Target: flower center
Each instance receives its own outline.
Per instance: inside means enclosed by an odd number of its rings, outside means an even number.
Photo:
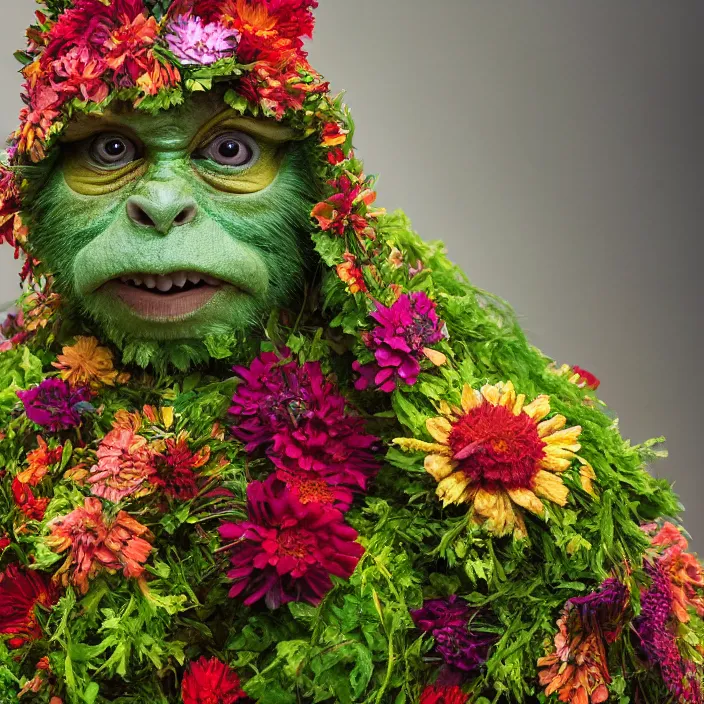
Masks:
[[[317,502],[324,504],[332,504],[334,500],[334,495],[332,490],[328,484],[321,480],[303,480],[295,486],[298,490],[300,504],[305,504]]]
[[[278,550],[279,554],[288,555],[300,559],[305,558],[309,553],[305,534],[301,533],[300,529],[291,529],[283,529],[278,536]]]
[[[462,471],[477,485],[489,490],[526,488],[532,489],[535,476],[539,470],[539,462],[544,456],[545,443],[540,438],[534,421],[525,412],[515,415],[508,408],[485,402],[480,406],[473,409],[456,422],[449,436],[449,445],[458,464],[458,471]]]

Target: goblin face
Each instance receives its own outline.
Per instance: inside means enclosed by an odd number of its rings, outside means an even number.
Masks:
[[[296,141],[292,131],[272,121],[243,117],[207,94],[179,108],[153,115],[117,110],[77,120],[67,128],[58,158],[32,210],[32,244],[37,254],[53,269],[60,292],[103,327],[113,339],[184,340],[256,326],[270,309],[295,302],[304,276],[308,250],[309,214],[315,198],[306,142]]]

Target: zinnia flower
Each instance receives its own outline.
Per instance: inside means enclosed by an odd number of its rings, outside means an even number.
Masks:
[[[237,367],[234,371],[245,381],[237,389],[230,412],[239,421],[232,429],[233,436],[245,443],[245,449],[250,452],[264,445],[268,455],[277,468],[277,476],[292,487],[300,487],[302,482],[321,480],[336,489],[338,499],[351,503],[351,490],[364,490],[368,481],[379,469],[372,452],[379,439],[366,433],[363,420],[349,412],[345,399],[334,385],[325,378],[318,362],[308,362],[301,366],[295,361],[283,361],[274,353],[263,353],[249,368]],[[343,489],[348,489],[346,494],[339,493]]]
[[[31,520],[41,521],[43,519],[50,500],[49,498],[39,498],[35,496],[29,484],[25,484],[20,481],[18,477],[15,477],[11,485],[14,501],[22,513]]]
[[[419,704],[467,704],[469,701],[469,696],[463,693],[459,686],[449,686],[429,685],[423,691],[420,697]]]
[[[657,559],[658,566],[667,573],[670,580],[670,589],[672,596],[672,610],[680,622],[685,623],[689,622],[690,618],[688,607],[694,608],[700,617],[704,617],[704,570],[695,556],[687,552],[688,546],[687,540],[673,524],[666,522],[656,535],[652,539],[653,546],[664,548],[664,552]]]
[[[179,60],[183,64],[207,65],[212,64],[223,58],[233,55],[237,47],[239,33],[218,22],[212,22],[205,24],[200,18],[187,15],[176,18],[168,27],[165,35],[170,50]]]
[[[265,482],[252,482],[248,487],[248,520],[240,523],[225,523],[219,528],[222,539],[236,541],[232,549],[231,561],[234,568],[227,575],[235,582],[230,591],[230,597],[245,596],[244,604],[249,606],[264,598],[268,607],[273,609],[292,601],[303,601],[317,605],[332,588],[331,574],[346,580],[351,576],[364,550],[357,540],[357,532],[346,524],[340,511],[322,506],[318,503],[302,504],[274,476]]]
[[[350,293],[355,294],[361,292],[367,292],[367,288],[362,270],[357,264],[357,258],[352,254],[347,251],[344,255],[345,261],[337,265],[336,270],[338,277],[348,286]]]
[[[118,375],[113,366],[112,353],[107,348],[100,346],[96,338],[78,336],[73,346],[65,346],[53,365],[61,371],[61,377],[66,380],[74,387],[89,385],[93,388],[97,388],[103,385],[114,385]]]
[[[327,200],[317,204],[312,211],[312,217],[317,220],[321,231],[331,231],[338,236],[342,236],[350,229],[362,243],[365,239],[375,239],[375,233],[368,221],[362,214],[376,199],[376,193],[371,189],[367,187],[363,177],[352,177],[346,174],[329,182],[335,192]]]
[[[39,605],[46,609],[51,608],[58,600],[58,594],[47,578],[37,571],[21,568],[12,563],[0,576],[0,633],[12,636],[7,645],[12,648],[19,648],[26,642],[41,638],[43,634],[42,629],[37,619],[35,608]]]
[[[146,495],[153,490],[148,480],[157,472],[154,462],[154,454],[148,446],[146,438],[125,429],[117,429],[108,433],[101,441],[97,451],[98,463],[91,468],[91,475],[88,480],[93,494],[116,503],[129,496],[137,497]]]
[[[669,577],[663,565],[645,562],[645,570],[652,580],[651,586],[641,595],[641,614],[635,621],[635,628],[640,640],[641,647],[649,663],[655,667],[659,667],[665,684],[673,696],[682,704],[702,704],[702,695],[700,685],[700,675],[695,664],[682,656],[678,647],[677,619],[673,610],[673,596]]]
[[[17,395],[24,405],[27,417],[36,424],[45,427],[51,432],[56,432],[78,426],[81,422],[81,414],[90,408],[89,402],[93,394],[88,387],[80,386],[72,389],[67,381],[54,378],[47,378],[38,385],[26,391],[18,391]]]
[[[438,482],[437,494],[445,505],[467,503],[472,505],[476,522],[483,523],[491,533],[501,536],[513,531],[515,538],[524,538],[528,533],[520,507],[542,517],[545,510],[542,498],[564,507],[569,493],[560,475],[577,459],[583,466],[581,471],[584,480],[594,478],[593,468],[575,454],[581,447],[577,441],[582,427],[565,428],[567,418],[558,414],[545,421],[550,412],[549,396],[542,395],[526,406],[524,394],[517,396],[511,381],[482,387],[481,393],[466,385],[462,393],[461,408],[451,407],[446,403],[440,405],[442,416],[427,420],[427,430],[437,442],[431,443],[401,437],[393,441],[405,450],[427,452],[425,468]]]
[[[487,661],[489,647],[497,640],[491,635],[471,633],[469,625],[470,619],[478,612],[469,607],[466,602],[454,595],[446,599],[434,599],[425,602],[422,608],[410,612],[416,626],[423,631],[431,634],[435,642],[435,648],[449,667],[465,672],[470,672],[477,669]]]
[[[609,699],[608,685],[611,681],[608,669],[604,640],[597,631],[585,631],[578,610],[569,601],[565,606],[557,623],[558,631],[554,639],[554,650],[546,656],[538,660],[538,667],[543,668],[539,674],[540,684],[546,687],[544,696],[549,697],[554,693],[558,694],[559,701],[574,704],[601,704]]]
[[[153,546],[147,541],[152,538],[147,528],[122,510],[113,520],[107,520],[103,514],[101,501],[94,497],[87,497],[82,507],[78,507],[68,515],[55,518],[49,522],[50,535],[46,539],[47,544],[56,554],[70,550],[66,560],[55,576],[66,586],[71,583],[83,594],[87,593],[90,580],[103,570],[113,573],[121,570],[127,578],[140,578],[144,571],[144,566]]]
[[[241,687],[239,675],[226,664],[216,658],[201,657],[200,659],[191,663],[183,678],[182,685],[182,694],[183,704],[231,704],[246,699],[246,695]]]
[[[176,440],[169,438],[165,440],[166,450],[155,457],[156,472],[150,476],[149,481],[156,486],[161,487],[168,496],[181,500],[189,500],[195,498],[198,493],[197,475],[194,471],[207,463],[210,457],[210,448],[206,447],[197,453],[190,451],[186,435],[182,434]]]
[[[355,385],[357,389],[364,390],[371,384],[382,391],[389,392],[395,390],[398,379],[408,385],[414,385],[421,370],[420,361],[425,356],[438,366],[446,362],[445,355],[429,348],[445,337],[444,327],[435,311],[436,305],[423,291],[409,294],[403,294],[389,307],[376,303],[376,310],[369,316],[380,324],[367,336],[366,345],[374,351],[375,362],[363,366],[355,362],[352,367],[362,375]]]
[[[16,477],[19,482],[33,486],[37,486],[44,478],[51,467],[61,462],[63,451],[63,446],[58,446],[53,449],[49,448],[47,443],[41,436],[37,436],[38,448],[27,453],[27,457],[28,467],[20,472]]]

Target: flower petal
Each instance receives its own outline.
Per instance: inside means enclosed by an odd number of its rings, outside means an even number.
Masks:
[[[536,496],[534,492],[529,489],[521,488],[517,488],[515,489],[508,489],[508,494],[515,503],[524,508],[539,516],[544,515],[544,506],[541,500]]]
[[[425,457],[424,466],[426,470],[436,481],[440,481],[450,475],[456,466],[447,455],[430,454]]]
[[[566,505],[569,493],[569,489],[565,486],[562,478],[552,473],[541,470],[537,474],[534,481],[534,491],[539,496],[547,499],[561,506]]]
[[[499,405],[506,407],[513,407],[516,400],[516,396],[515,389],[513,384],[510,380],[505,383],[499,402]]]
[[[443,505],[462,503],[464,493],[470,483],[470,479],[462,472],[456,472],[441,481],[438,485],[436,493],[439,498],[443,501]]]
[[[556,414],[555,416],[538,424],[538,433],[541,438],[549,434],[551,434],[565,427],[567,420],[562,414]]]
[[[437,441],[442,444],[447,444],[452,427],[451,423],[446,418],[440,417],[437,417],[426,420],[426,427],[431,436]]]
[[[550,410],[549,396],[545,395],[540,395],[529,404],[522,409],[525,413],[535,420],[541,420],[549,414]]]
[[[499,393],[499,389],[494,385],[486,384],[481,389],[481,393],[484,398],[493,405],[498,405],[500,397]]]
[[[482,403],[482,397],[480,393],[473,389],[469,384],[465,384],[463,388],[461,402],[462,410],[467,413]]]

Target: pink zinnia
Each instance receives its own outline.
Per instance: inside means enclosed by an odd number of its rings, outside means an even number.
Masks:
[[[248,488],[248,520],[240,523],[225,523],[219,528],[222,539],[235,541],[231,556],[233,568],[227,576],[235,582],[230,591],[230,597],[245,596],[244,604],[248,606],[264,598],[268,607],[273,609],[291,601],[303,601],[317,605],[332,587],[331,574],[347,580],[352,575],[364,550],[356,541],[358,533],[346,524],[341,511],[325,507],[319,503],[301,504],[293,494],[273,476],[265,482],[252,482]]]
[[[403,294],[389,307],[376,303],[376,310],[369,316],[379,324],[366,338],[366,344],[374,353],[375,361],[365,365],[355,362],[352,367],[362,375],[355,385],[357,389],[363,390],[371,386],[385,392],[393,392],[399,380],[408,385],[414,385],[421,370],[420,360],[425,356],[437,364],[444,363],[444,355],[430,348],[446,336],[443,323],[437,316],[435,303],[422,291],[409,294]]]
[[[129,496],[138,496],[148,494],[152,489],[148,482],[156,472],[153,453],[148,446],[145,438],[128,429],[118,428],[107,434],[101,442],[97,452],[98,463],[91,468],[91,475],[88,480],[93,494],[116,503]]]
[[[324,377],[319,362],[308,362],[301,366],[295,361],[281,361],[275,353],[263,353],[249,368],[237,367],[234,371],[244,380],[235,393],[230,413],[239,421],[232,429],[233,436],[245,443],[245,449],[250,453],[262,445],[277,468],[277,477],[294,488],[304,481],[319,479],[334,487],[342,504],[351,504],[352,491],[365,490],[367,482],[379,469],[373,453],[379,439],[366,433],[363,420],[349,412],[346,401],[335,386]]]
[[[120,511],[114,519],[106,519],[100,500],[94,497],[87,497],[82,505],[67,515],[55,518],[49,522],[50,535],[46,539],[47,545],[57,553],[69,552],[65,562],[56,575],[66,587],[70,582],[83,594],[87,593],[90,580],[104,569],[112,573],[121,570],[127,578],[140,578],[144,571],[144,564],[153,548],[146,538],[153,538],[147,528],[124,511]]]
[[[168,47],[180,62],[185,65],[209,65],[234,54],[239,38],[239,33],[218,22],[211,22],[206,24],[199,18],[188,15],[179,17],[170,24],[166,32]]]

